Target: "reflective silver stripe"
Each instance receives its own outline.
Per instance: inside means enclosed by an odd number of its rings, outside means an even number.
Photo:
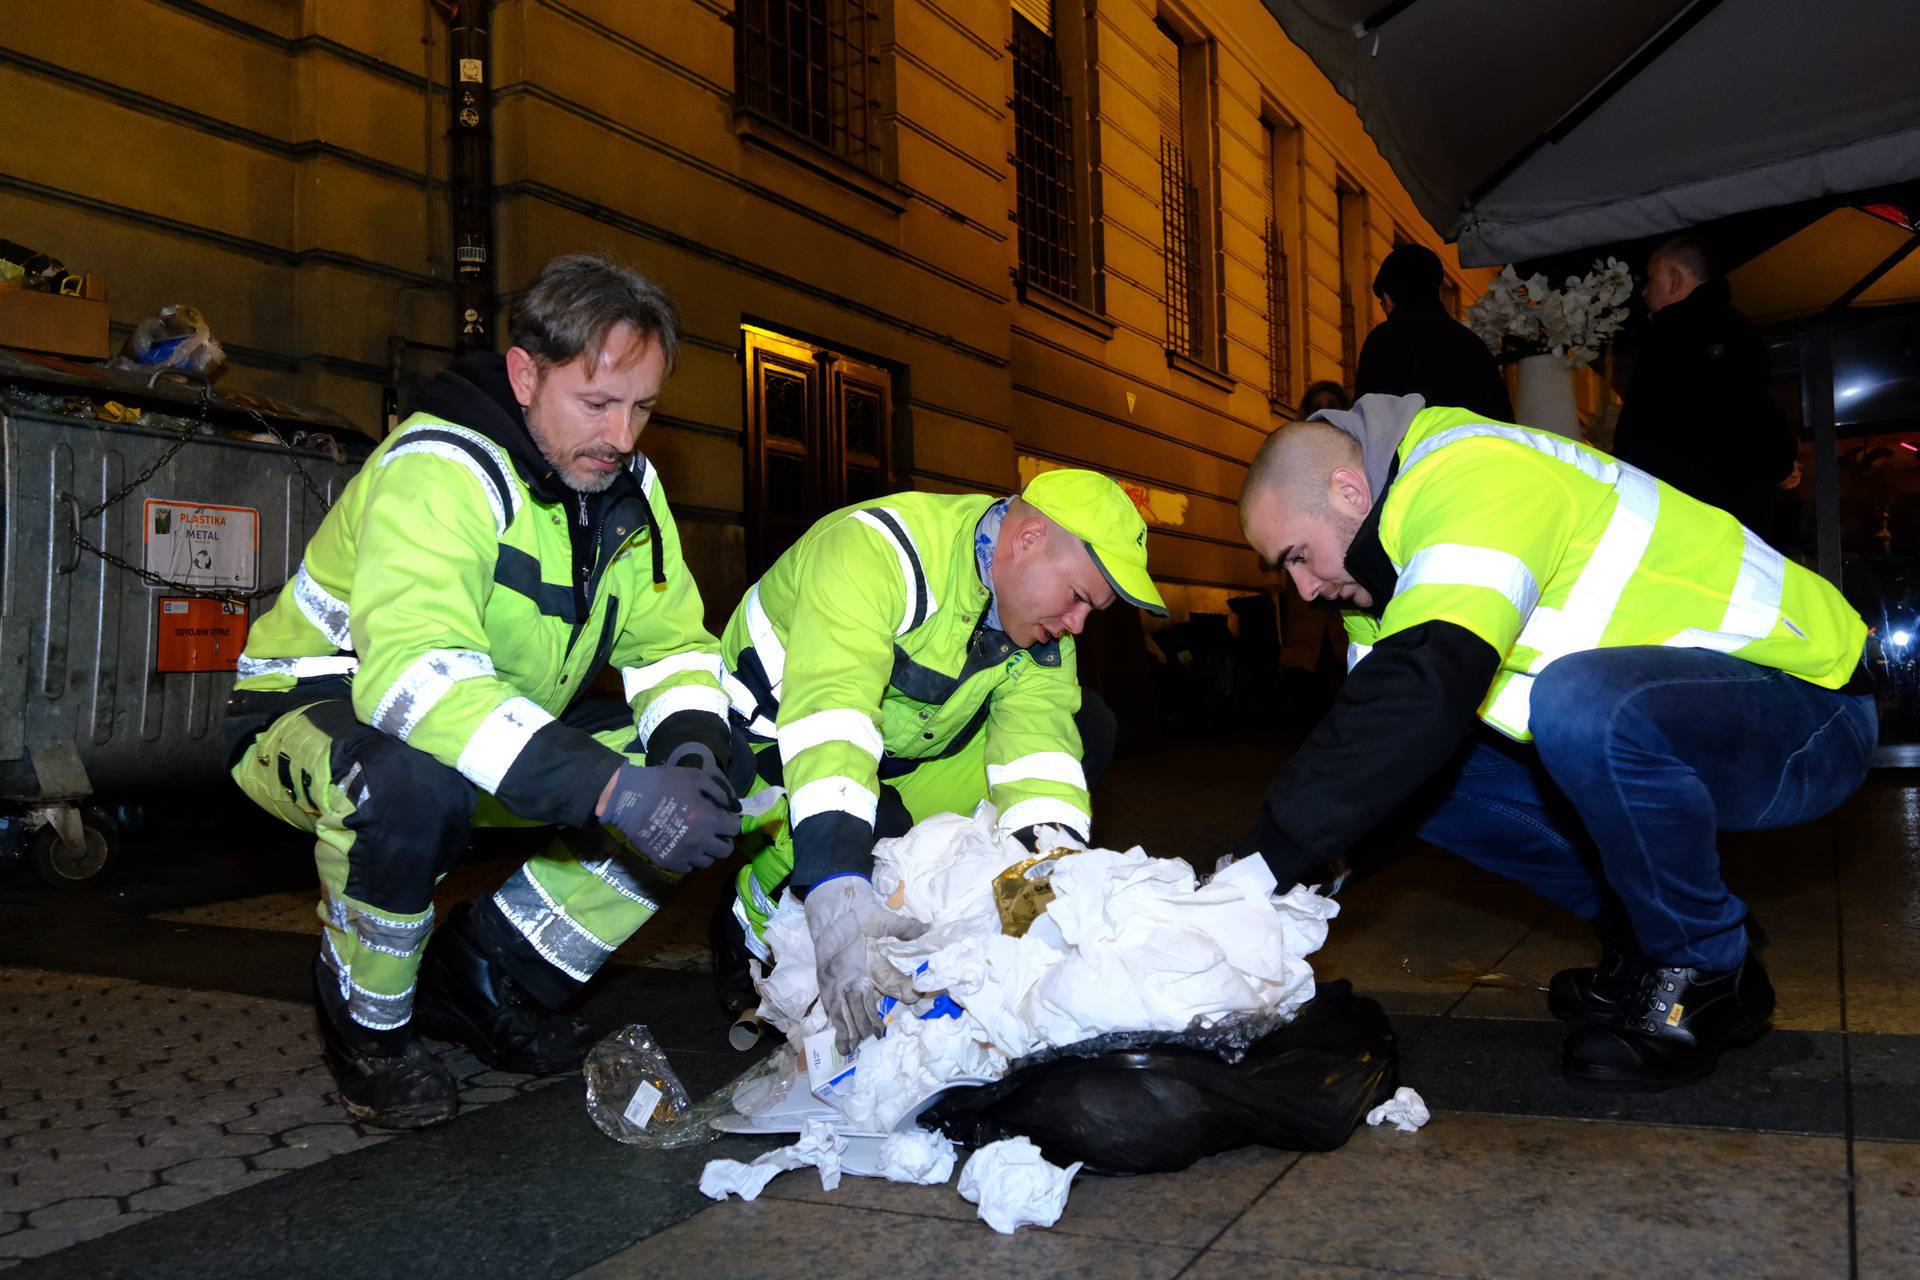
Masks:
[[[293,580],[293,598],[302,615],[337,649],[353,650],[349,621],[350,612],[348,604],[330,593],[314,579],[303,559]]]
[[[453,686],[462,680],[493,676],[494,668],[489,655],[475,651],[431,650],[414,661],[390,686],[376,709],[371,724],[376,728],[406,740],[419,722]]]
[[[1373,646],[1360,644],[1356,642],[1349,642],[1347,649],[1347,668],[1350,672],[1358,663],[1372,652]]]
[[[421,423],[403,432],[381,458],[380,467],[384,467],[398,458],[410,454],[429,454],[459,463],[476,477],[494,513],[498,532],[504,533],[514,513],[511,507],[513,496],[501,490],[495,480],[474,456],[473,449],[485,453],[498,469],[499,483],[513,485],[514,470],[506,454],[492,441],[481,434],[449,422],[434,420]],[[472,450],[444,440],[412,437],[421,431],[452,434],[471,444]]]
[[[741,927],[744,944],[753,955],[762,962],[768,962],[771,957],[770,949],[753,926],[746,912],[743,901],[736,895],[732,904],[732,914]]]
[[[533,735],[555,720],[551,714],[524,697],[513,697],[502,702],[492,709],[471,735],[456,763],[457,771],[484,791],[494,793]]]
[[[383,917],[338,898],[330,899],[330,909],[339,928],[354,935],[359,945],[373,951],[402,958],[410,957],[418,952],[431,933],[434,917],[432,907],[418,920],[400,920]]]
[[[696,711],[713,715],[724,721],[728,714],[728,698],[717,688],[705,685],[680,686],[664,691],[653,698],[637,721],[637,732],[643,746],[669,716],[685,711]]]
[[[709,675],[718,683],[724,675],[721,658],[716,653],[693,651],[667,657],[641,667],[625,667],[620,670],[626,699],[629,703],[639,694],[655,687],[676,675],[693,672]]]
[[[1704,648],[1731,653],[1771,634],[1779,620],[1785,575],[1785,562],[1780,553],[1743,527],[1744,544],[1739,572],[1717,632],[1689,628],[1664,642],[1667,646]]]
[[[656,486],[658,475],[657,470],[651,466],[650,461],[642,454],[636,452],[629,458],[629,468],[636,474],[644,496],[650,499]]]
[[[1480,423],[1451,428],[1425,440],[1411,451],[1402,467],[1402,475],[1438,450],[1467,439],[1476,438],[1495,438],[1526,446],[1575,467],[1594,480],[1612,485],[1622,470],[1634,470],[1624,464],[1604,461],[1563,437],[1502,424]]]
[[[1540,592],[1533,573],[1519,557],[1491,548],[1453,543],[1442,543],[1424,547],[1414,554],[1398,577],[1394,591],[1395,596],[1421,586],[1470,586],[1491,590],[1505,597],[1515,609],[1523,624],[1537,602]]]
[[[641,892],[637,880],[616,858],[609,857],[594,861],[581,862],[582,868],[607,884],[622,896],[652,912],[658,910],[658,904]]]
[[[744,606],[749,638],[770,684],[772,694],[776,702],[781,698],[786,652],[760,599],[758,583],[748,593]]]
[[[905,603],[902,616],[896,628],[896,636],[903,634],[913,626],[918,612],[921,621],[932,616],[938,608],[930,582],[924,570],[924,559],[920,554],[905,521],[898,512],[888,508],[873,508],[854,511],[852,517],[879,533],[894,551],[899,562],[905,590]],[[882,513],[894,520],[905,539],[904,543],[877,513]],[[925,612],[917,610],[922,590],[925,596]]]
[[[243,654],[236,662],[237,678],[244,679],[264,675],[287,675],[296,679],[353,673],[357,668],[359,659],[350,655],[337,655],[321,657],[268,658],[264,659],[249,658]]]
[[[776,905],[761,885],[750,868],[747,875],[748,886],[756,908],[764,915],[771,916],[776,909]]]
[[[588,981],[614,949],[570,918],[523,866],[496,892],[493,899],[515,928],[543,958],[577,981]]]
[[[338,980],[340,994],[347,1007],[348,1015],[354,1022],[371,1030],[390,1030],[403,1026],[410,1020],[417,981],[410,982],[406,990],[398,994],[376,993],[354,982],[351,977],[351,969],[340,958],[330,932],[324,935],[328,964]]]
[[[1505,680],[1483,714],[1485,719],[1496,728],[1512,737],[1523,739],[1530,733],[1530,698],[1535,676],[1520,672],[1505,673]]]
[[[783,800],[786,795],[784,787],[770,786],[741,798],[741,817],[746,818],[756,818],[762,816]]]
[[[989,788],[997,788],[1005,784],[1024,781],[1038,781],[1051,782],[1086,790],[1086,779],[1081,761],[1067,752],[1033,752],[1002,765],[989,764],[986,769]]]
[[[845,743],[878,760],[884,751],[882,735],[868,714],[854,709],[833,709],[813,713],[791,723],[779,726],[776,734],[782,762],[790,762],[804,751],[831,742]]]
[[[789,822],[793,828],[808,818],[821,813],[844,812],[870,825],[874,822],[877,811],[878,796],[876,791],[849,777],[837,775],[816,779],[792,790],[789,795]]]
[[[1528,669],[1537,672],[1561,656],[1597,647],[1650,542],[1658,513],[1659,498],[1657,481],[1635,468],[1620,466],[1615,486],[1616,506],[1603,533],[1560,607],[1537,607],[1518,638],[1516,645],[1536,650],[1541,656]]]
[[[722,671],[721,684],[728,697],[730,705],[743,720],[750,720],[755,714],[757,702],[752,693],[731,671]]]
[[[1031,826],[1044,824],[1067,827],[1083,837],[1090,834],[1090,815],[1078,807],[1060,799],[1048,797],[1037,797],[1019,802],[1008,809],[1000,816],[997,831],[1002,834],[1017,832]]]

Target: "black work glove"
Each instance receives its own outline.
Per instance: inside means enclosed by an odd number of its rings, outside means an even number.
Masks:
[[[1031,824],[1012,833],[1012,838],[1018,842],[1030,853],[1042,853],[1037,844],[1042,826],[1051,826],[1078,841],[1081,846],[1087,846],[1086,838],[1071,828],[1056,824]]]
[[[707,866],[728,855],[739,830],[739,804],[728,786],[718,785],[701,769],[670,766],[648,767],[624,762],[617,771],[601,822],[619,831],[643,856],[664,870],[681,874]]]
[[[1344,858],[1331,863],[1301,851],[1281,831],[1264,802],[1254,823],[1235,843],[1228,854],[1215,868],[1216,873],[1232,862],[1254,855],[1264,856],[1282,893],[1289,890],[1296,884],[1321,885],[1329,895],[1337,891],[1348,876]]]

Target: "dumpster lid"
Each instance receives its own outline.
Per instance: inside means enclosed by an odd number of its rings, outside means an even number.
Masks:
[[[207,416],[247,420],[257,415],[274,425],[333,434],[344,443],[364,445],[372,442],[345,417],[329,409],[295,405],[267,396],[235,390],[212,389],[202,378],[166,369],[123,370],[0,347],[0,386],[16,386],[44,390],[61,390],[104,396],[139,407],[198,417],[204,403]]]

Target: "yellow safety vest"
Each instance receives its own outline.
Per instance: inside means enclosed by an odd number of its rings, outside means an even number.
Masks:
[[[1415,416],[1398,451],[1399,471],[1385,495],[1379,526],[1381,543],[1399,577],[1381,618],[1347,612],[1350,668],[1384,637],[1439,619],[1473,631],[1503,657],[1478,714],[1488,724],[1516,740],[1529,740],[1532,683],[1549,664],[1573,652],[1624,646],[1671,646],[1716,650],[1833,689],[1845,685],[1859,662],[1866,634],[1865,623],[1830,583],[1783,556],[1729,515],[1597,450],[1550,433],[1487,420],[1464,409],[1427,408]]]

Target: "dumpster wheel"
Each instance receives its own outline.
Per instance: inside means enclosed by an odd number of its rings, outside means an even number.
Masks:
[[[34,870],[45,884],[58,890],[84,890],[98,888],[116,864],[119,853],[119,831],[111,817],[99,809],[87,808],[81,812],[82,841],[80,849],[68,848],[52,824],[41,827],[34,835],[29,850],[29,860]]]

